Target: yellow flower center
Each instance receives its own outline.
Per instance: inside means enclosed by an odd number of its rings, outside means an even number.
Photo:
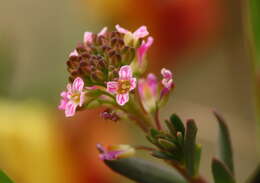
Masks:
[[[131,84],[129,80],[120,80],[118,81],[119,83],[118,91],[116,91],[120,94],[124,94],[128,92],[129,92],[130,88],[131,88]]]
[[[79,104],[80,102],[80,93],[76,92],[78,93],[73,93],[70,98],[71,98],[71,99],[74,103]]]

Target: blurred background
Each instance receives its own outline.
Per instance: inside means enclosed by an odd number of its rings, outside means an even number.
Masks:
[[[18,183],[125,183],[130,182],[107,169],[98,158],[95,143],[111,144],[116,143],[141,144],[147,144],[145,139],[137,128],[131,124],[115,123],[101,120],[99,116],[100,109],[80,112],[74,118],[66,119],[63,113],[56,109],[60,99],[59,94],[64,88],[67,82],[66,61],[68,54],[82,38],[85,31],[98,32],[103,26],[107,26],[111,29],[118,23],[127,29],[134,30],[141,25],[147,25],[151,34],[156,39],[149,53],[149,70],[159,74],[160,67],[167,67],[174,71],[176,83],[176,89],[167,107],[163,109],[162,119],[166,118],[171,112],[177,112],[183,119],[195,118],[199,127],[199,140],[203,147],[201,171],[204,176],[211,180],[210,169],[211,158],[216,154],[217,125],[212,113],[213,108],[218,110],[226,119],[231,130],[236,164],[236,176],[239,183],[245,181],[259,163],[259,141],[260,95],[260,0],[254,0],[100,0],[14,0],[1,2],[0,14],[0,168],[5,171]],[[139,152],[138,156],[150,157]]]

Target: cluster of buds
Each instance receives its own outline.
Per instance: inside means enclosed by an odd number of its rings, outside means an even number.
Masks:
[[[59,107],[60,110],[64,110],[67,117],[74,116],[77,111],[99,106],[104,106],[108,109],[101,113],[101,117],[107,120],[118,121],[122,120],[135,121],[143,131],[148,132],[152,128],[161,128],[159,117],[159,109],[164,104],[168,97],[174,86],[173,80],[173,76],[170,70],[164,69],[161,70],[161,80],[151,73],[144,77],[144,73],[146,69],[147,62],[146,55],[149,48],[153,42],[153,38],[149,34],[146,27],[142,26],[132,33],[116,24],[115,31],[109,32],[105,26],[98,34],[89,32],[85,32],[83,42],[78,44],[76,48],[69,54],[69,58],[67,62],[67,69],[69,73],[69,83],[66,90],[61,93],[62,98]],[[123,151],[112,151],[104,149],[99,146],[99,150],[102,151],[103,158],[109,154],[114,157],[118,157]]]

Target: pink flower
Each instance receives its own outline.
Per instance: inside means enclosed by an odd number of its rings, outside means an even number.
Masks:
[[[107,83],[107,91],[113,94],[116,94],[116,100],[119,105],[123,105],[128,102],[129,98],[129,92],[135,88],[136,86],[136,78],[132,77],[132,70],[130,66],[128,65],[124,65],[126,66],[122,66],[119,71],[119,77],[118,81],[111,81]]]
[[[147,111],[151,111],[154,110],[156,106],[156,102],[158,99],[158,82],[156,77],[154,74],[150,73],[147,77],[146,79],[140,79],[138,82],[138,91],[140,95],[144,107]]]
[[[152,37],[148,37],[147,41],[145,43],[144,39],[141,45],[137,50],[137,55],[138,63],[141,64],[143,60],[145,55],[146,55],[146,53],[149,48],[153,43],[154,39]]]
[[[173,87],[173,76],[171,71],[164,68],[161,70],[161,73],[163,77],[162,84],[165,88],[170,89]]]
[[[133,33],[128,30],[127,30],[123,28],[119,25],[118,24],[114,27],[116,27],[117,31],[123,34],[127,34],[130,33],[133,37],[135,39],[143,38],[147,36],[148,34],[149,36],[149,31],[148,33],[147,28],[146,26],[142,26],[139,28],[134,32]]]
[[[77,77],[74,81],[72,85],[70,84],[67,85],[67,91],[63,91],[61,94],[62,99],[60,104],[59,107],[60,110],[65,110],[65,115],[66,117],[70,117],[75,115],[76,109],[78,106],[82,106],[84,101],[85,93],[83,90],[84,86],[84,81],[79,77]]]
[[[115,160],[121,158],[127,158],[133,156],[135,153],[135,149],[128,145],[111,145],[106,148],[100,144],[97,144],[96,146],[100,153],[99,158],[102,160]]]
[[[84,38],[83,39],[85,44],[88,43],[92,43],[93,39],[92,37],[93,33],[91,32],[85,32],[84,34]],[[107,27],[104,27],[98,34],[98,36],[104,35],[107,31]]]

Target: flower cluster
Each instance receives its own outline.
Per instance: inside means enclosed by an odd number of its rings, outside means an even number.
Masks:
[[[145,77],[145,73],[147,62],[146,56],[149,48],[153,43],[153,39],[147,30],[146,26],[142,26],[133,32],[116,25],[114,31],[109,32],[105,26],[98,34],[87,32],[84,33],[83,42],[79,43],[73,51],[69,54],[69,58],[67,62],[67,69],[69,73],[69,83],[66,91],[61,92],[61,101],[58,109],[65,111],[65,117],[73,117],[78,109],[82,110],[94,107],[105,106],[106,110],[100,114],[103,119],[114,121],[135,121],[138,126],[146,132],[155,127],[160,128],[159,115],[159,109],[166,101],[170,92],[174,86],[173,80],[173,76],[170,70],[164,69],[161,70],[161,80],[151,73]],[[122,150],[108,150],[99,145],[99,149],[103,158],[101,159],[114,159],[118,157],[122,154]],[[119,146],[122,148],[127,146]]]

